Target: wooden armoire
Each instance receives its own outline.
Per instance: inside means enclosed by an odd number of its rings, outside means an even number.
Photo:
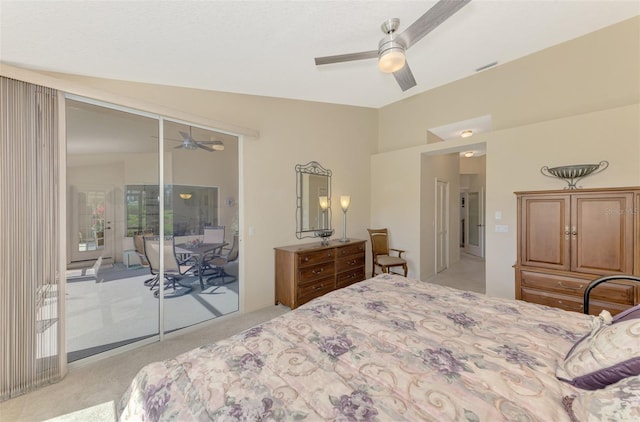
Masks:
[[[640,275],[640,187],[516,192],[518,208],[518,241],[517,261],[515,267],[516,299],[582,312],[584,291],[589,282],[603,275],[618,274]],[[591,292],[590,314],[599,314],[603,308],[614,314],[640,302],[640,286],[621,280],[600,285]]]

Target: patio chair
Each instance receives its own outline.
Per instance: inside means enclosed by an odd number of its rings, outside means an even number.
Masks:
[[[224,284],[230,283],[236,281],[238,278],[230,274],[225,271],[225,268],[228,264],[237,260],[239,256],[238,234],[235,234],[230,248],[223,249],[226,253],[215,256],[207,262],[212,267],[214,271],[213,275],[207,278],[207,283],[216,279],[220,278]],[[229,277],[228,281],[224,280]]]
[[[202,240],[204,244],[219,244],[223,245],[225,241],[225,226],[206,226],[204,229],[203,240]],[[202,258],[202,271],[204,275],[210,274],[213,268],[209,263],[213,258],[221,254],[223,246],[219,247],[205,254]]]
[[[164,271],[165,283],[162,283],[164,289],[172,288],[175,294],[177,291],[177,284],[186,289],[181,294],[186,294],[193,288],[179,283],[180,279],[187,275],[189,271],[193,269],[194,265],[193,261],[183,261],[179,262],[175,254],[175,246],[173,237],[163,240]],[[146,260],[148,261],[150,270],[155,277],[154,281],[151,286],[151,290],[154,290],[154,297],[159,297],[160,281],[160,238],[157,236],[144,236],[144,249]]]
[[[134,246],[136,255],[139,257],[140,262],[143,267],[149,267],[149,263],[145,256],[144,247],[144,236],[153,236],[153,233],[146,233],[142,232],[133,236]],[[145,286],[150,286],[155,283],[156,277],[151,277],[143,282]]]

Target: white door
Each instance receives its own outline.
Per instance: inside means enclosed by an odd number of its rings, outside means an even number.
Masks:
[[[113,224],[113,201],[114,189],[107,187],[83,187],[71,186],[69,190],[70,206],[71,210],[67,223],[70,230],[68,242],[70,249],[71,262],[94,260],[101,256],[105,259],[113,258],[114,229]]]
[[[436,272],[440,273],[448,268],[448,247],[449,241],[448,226],[449,206],[448,195],[449,186],[448,182],[436,179],[436,236]]]
[[[467,234],[466,239],[465,252],[476,256],[483,257],[484,255],[484,203],[483,205],[484,188],[479,191],[472,191],[467,193],[466,209],[467,209]]]

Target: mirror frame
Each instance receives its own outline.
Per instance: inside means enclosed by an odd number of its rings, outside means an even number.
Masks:
[[[327,221],[328,229],[332,232],[331,227],[331,178],[332,174],[331,170],[326,169],[315,160],[303,165],[298,163],[295,167],[296,175],[296,190],[297,198],[296,221],[296,235],[298,239],[313,237],[318,237],[322,230],[314,229],[303,229],[302,224],[303,206],[302,177],[306,174],[310,175],[327,176],[327,196],[328,200],[327,215]]]

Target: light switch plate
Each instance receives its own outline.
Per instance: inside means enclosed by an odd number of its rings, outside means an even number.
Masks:
[[[507,229],[509,228],[508,225],[495,225],[495,232],[498,233],[506,233],[510,230]]]

